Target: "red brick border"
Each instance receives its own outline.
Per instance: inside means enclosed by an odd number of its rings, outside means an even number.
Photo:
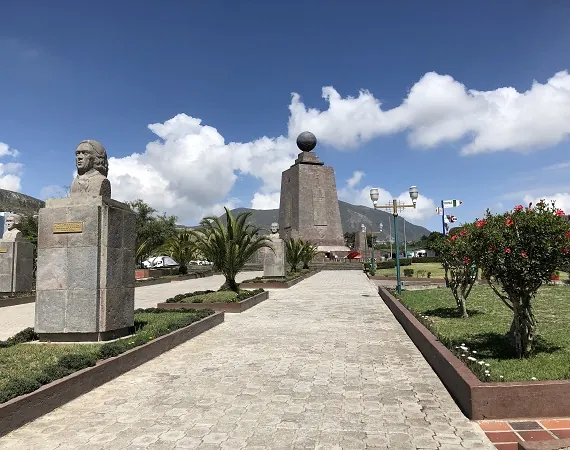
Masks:
[[[226,303],[218,302],[220,303],[184,303],[180,302],[166,303],[158,303],[156,308],[163,309],[190,309],[194,310],[207,309],[212,309],[215,311],[222,311],[228,313],[240,313],[268,299],[269,297],[269,292],[265,291],[255,295],[240,302]]]
[[[564,450],[570,447],[570,439],[559,439],[555,440],[535,441],[524,441],[518,443],[518,450]]]
[[[453,353],[437,340],[435,336],[414,317],[412,313],[384,288],[379,286],[379,294],[383,300],[444,384],[466,416],[473,420],[522,418],[529,417],[570,417],[570,381],[506,382],[482,382]]]
[[[121,375],[147,362],[165,352],[210,329],[224,321],[224,312],[218,312],[188,326],[174,331],[138,347],[132,349],[115,357],[99,361],[95,366],[80,370],[70,375],[43,386],[33,392],[15,398],[0,405],[0,437],[47,413]]]

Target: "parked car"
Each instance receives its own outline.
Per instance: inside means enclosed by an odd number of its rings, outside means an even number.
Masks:
[[[162,255],[162,256],[151,257],[142,263],[144,268],[167,268],[180,266],[177,262],[169,256]]]

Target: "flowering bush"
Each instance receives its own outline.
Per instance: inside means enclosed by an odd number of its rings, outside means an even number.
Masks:
[[[471,241],[473,234],[474,225],[470,224],[461,227],[452,229],[449,236],[440,235],[440,238],[434,239],[433,248],[439,254],[440,260],[445,271],[446,284],[450,287],[457,305],[458,311],[461,316],[466,318],[468,315],[465,303],[470,293],[476,278],[477,270],[474,266],[473,249]]]
[[[516,354],[519,358],[531,356],[534,346],[536,323],[531,301],[542,284],[551,280],[552,275],[557,268],[567,266],[570,246],[570,224],[563,211],[542,201],[534,207],[530,204],[526,209],[521,205],[515,207],[512,211],[502,214],[492,214],[488,210],[484,219],[475,222],[471,241],[475,258],[494,292],[513,312],[513,319],[509,333]]]

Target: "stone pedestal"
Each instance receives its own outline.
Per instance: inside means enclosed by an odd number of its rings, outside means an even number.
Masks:
[[[285,249],[283,240],[280,239],[272,241],[272,246],[276,253],[267,248],[264,249],[265,251],[263,264],[264,268],[264,278],[281,278],[285,277]]]
[[[28,292],[33,290],[34,245],[30,242],[26,240],[14,241],[6,241],[0,240],[0,293],[5,293]]]
[[[101,341],[117,338],[131,333],[134,325],[134,305],[136,217],[127,205],[108,198],[98,197],[72,197],[48,200],[46,206],[39,213],[38,260],[37,265],[35,330],[43,341]]]
[[[366,232],[358,231],[355,234],[355,251],[359,252],[364,256],[367,245]]]

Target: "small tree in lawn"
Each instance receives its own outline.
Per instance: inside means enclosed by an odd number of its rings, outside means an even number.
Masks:
[[[194,248],[208,260],[212,262],[216,268],[222,272],[226,280],[221,289],[239,292],[239,287],[236,281],[236,276],[243,268],[248,260],[258,251],[262,248],[271,248],[271,239],[266,235],[260,235],[261,228],[246,222],[252,214],[251,212],[241,213],[234,218],[230,210],[225,207],[225,224],[217,217],[212,216],[202,219],[199,229],[189,232],[194,238]]]
[[[570,246],[570,225],[563,211],[555,207],[554,202],[550,205],[541,200],[534,208],[531,203],[527,209],[520,205],[512,211],[502,214],[491,214],[488,209],[485,218],[476,222],[473,241],[478,263],[482,269],[490,286],[495,293],[513,313],[513,318],[509,332],[509,336],[518,358],[531,356],[534,348],[536,331],[536,321],[533,311],[533,300],[538,290],[544,283],[549,281],[554,271],[567,263]]]
[[[317,249],[317,245],[307,241],[302,241],[301,260],[303,264],[303,269],[310,269],[309,265],[316,255],[319,253]]]
[[[303,249],[304,245],[302,240],[297,238],[290,238],[285,241],[285,258],[287,263],[290,267],[290,271],[293,273],[297,272],[297,267],[302,261],[303,253]]]
[[[449,236],[444,236],[440,234],[439,238],[432,238],[432,247],[439,255],[443,267],[445,271],[445,276],[446,284],[451,290],[457,305],[458,312],[464,319],[468,317],[466,306],[466,301],[476,280],[477,269],[473,267],[473,251],[472,247],[473,225],[466,225],[452,229]]]

